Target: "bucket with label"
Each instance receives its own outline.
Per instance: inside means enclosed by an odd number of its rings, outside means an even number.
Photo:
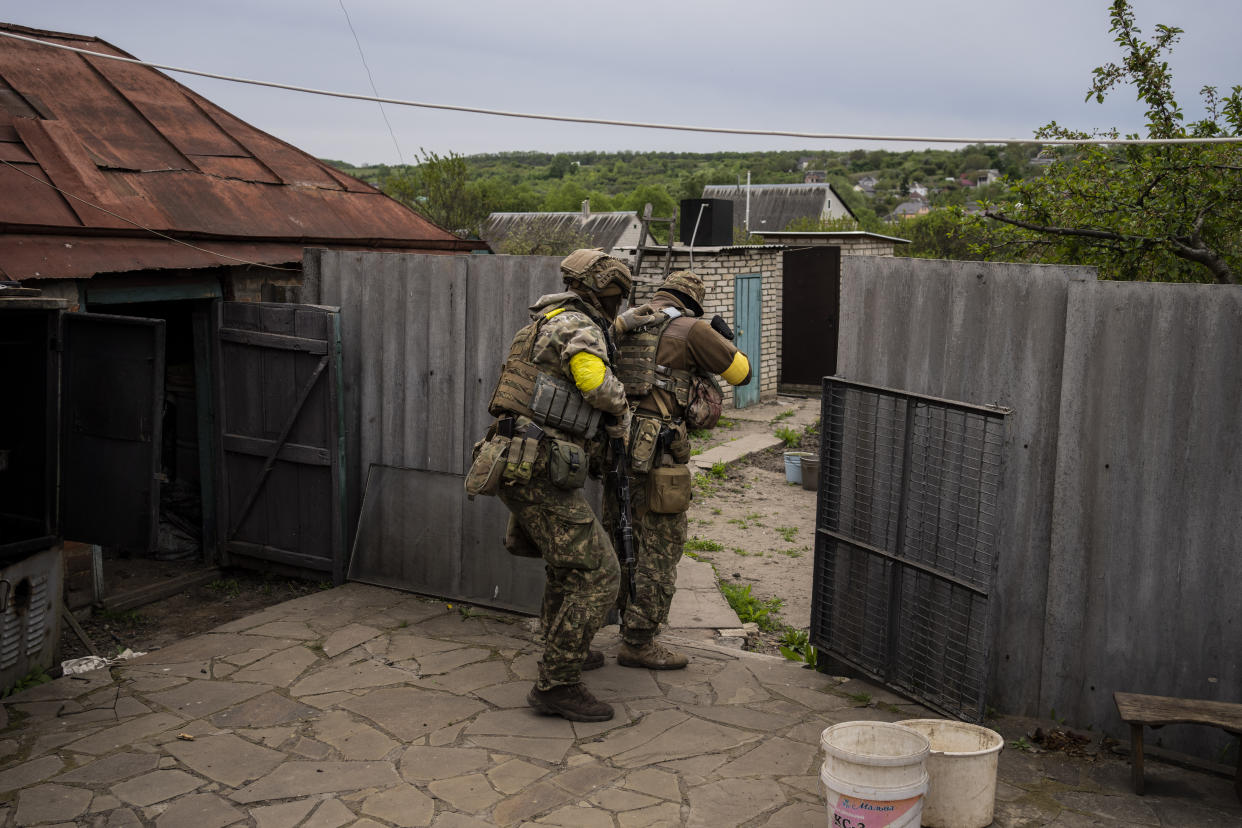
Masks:
[[[835,828],[918,828],[921,823],[924,796],[929,788],[925,762],[930,750],[929,740],[918,731],[899,725],[881,722],[859,721],[838,724],[825,729],[820,736],[825,755],[820,775],[825,787],[828,823]]]
[[[998,757],[1005,741],[1001,735],[987,728],[954,720],[920,719],[903,721],[899,724],[925,735],[929,741],[931,750],[926,763],[930,788],[924,800],[923,825],[938,828],[982,828],[993,822]]]

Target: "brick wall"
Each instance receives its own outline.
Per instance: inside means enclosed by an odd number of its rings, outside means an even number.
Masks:
[[[734,313],[734,280],[738,275],[761,274],[761,322],[760,355],[746,354],[753,364],[758,357],[760,381],[759,395],[762,402],[776,398],[781,360],[781,327],[783,270],[782,265],[783,246],[754,246],[722,249],[695,249],[693,271],[704,280],[705,292],[703,304],[705,319],[720,314],[732,328],[737,328]],[[651,298],[663,276],[664,256],[653,252],[645,255],[637,280],[636,303],[641,304]],[[670,270],[691,269],[688,249],[674,248]],[[723,382],[726,410],[733,407],[732,388]]]

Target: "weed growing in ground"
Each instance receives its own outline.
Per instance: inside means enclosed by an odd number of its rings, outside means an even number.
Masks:
[[[781,536],[784,541],[788,543],[792,543],[798,531],[796,527],[782,526],[775,529],[776,533]]]
[[[696,536],[687,540],[684,545],[684,550],[689,551],[707,551],[711,552],[718,551],[722,551],[724,547],[719,543],[715,541],[707,539],[701,539]]]
[[[717,489],[715,482],[705,474],[701,473],[696,473],[693,478],[692,484],[695,491],[706,497],[715,493]]]
[[[241,587],[237,579],[218,579],[214,580],[207,585],[208,589],[233,599],[241,595]]]
[[[779,650],[784,657],[790,660],[803,662],[807,668],[814,669],[817,665],[817,649],[809,642],[809,633],[805,630],[797,630],[787,626],[779,644]]]
[[[1023,752],[1031,752],[1034,750],[1034,746],[1024,736],[1008,742],[1008,746],[1016,750]]]
[[[804,431],[808,435],[819,435],[821,418],[816,418],[813,423],[809,424]]]
[[[37,667],[29,672],[15,683],[14,685],[3,692],[0,697],[7,697],[23,691],[32,687],[47,683],[53,680],[41,667]]]
[[[777,550],[782,554],[791,558],[797,558],[801,557],[805,551],[809,551],[809,547],[804,546],[800,549],[787,549]]]
[[[712,478],[719,479],[725,479],[727,475],[727,468],[725,462],[714,462],[708,473]]]
[[[773,422],[778,422],[782,420],[787,419],[791,417],[796,413],[796,409],[789,409],[779,413],[773,418]]]
[[[729,419],[722,417],[718,419],[715,427],[719,429],[731,429],[735,427],[736,423]]]
[[[775,597],[762,600],[752,594],[750,584],[741,585],[721,580],[719,585],[723,595],[742,623],[755,622],[761,630],[772,631],[781,628],[782,624],[777,613],[784,604],[783,598]]]
[[[775,436],[783,441],[787,448],[795,448],[800,445],[802,438],[802,431],[798,429],[783,426],[775,430]]]
[[[688,431],[688,436],[692,439],[707,440],[711,435],[711,431],[708,429],[693,429]]]
[[[722,514],[722,509],[718,507],[712,507],[710,511],[714,515],[718,515]]]
[[[870,705],[872,698],[870,694],[865,692],[856,692],[858,693],[849,694],[847,697],[856,704],[860,706],[866,706]]]

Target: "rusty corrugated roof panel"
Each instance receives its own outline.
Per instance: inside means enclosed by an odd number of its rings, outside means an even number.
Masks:
[[[376,190],[246,123],[156,70],[0,37],[0,163],[0,266],[11,279],[34,278],[29,268],[37,266],[40,279],[152,267],[201,267],[204,254],[154,235],[152,231],[187,240],[211,240],[204,247],[255,261],[300,261],[302,246],[458,252],[487,248],[483,243],[462,240]],[[0,23],[0,29],[106,54],[130,55],[94,37],[42,31]],[[53,253],[58,242],[68,254]],[[50,237],[46,244],[33,241],[38,236]]]

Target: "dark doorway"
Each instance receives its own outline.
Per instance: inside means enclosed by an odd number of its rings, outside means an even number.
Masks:
[[[835,246],[816,246],[787,251],[783,256],[782,355],[779,385],[782,390],[819,393],[822,377],[835,375],[836,370],[840,299],[840,248]]]

